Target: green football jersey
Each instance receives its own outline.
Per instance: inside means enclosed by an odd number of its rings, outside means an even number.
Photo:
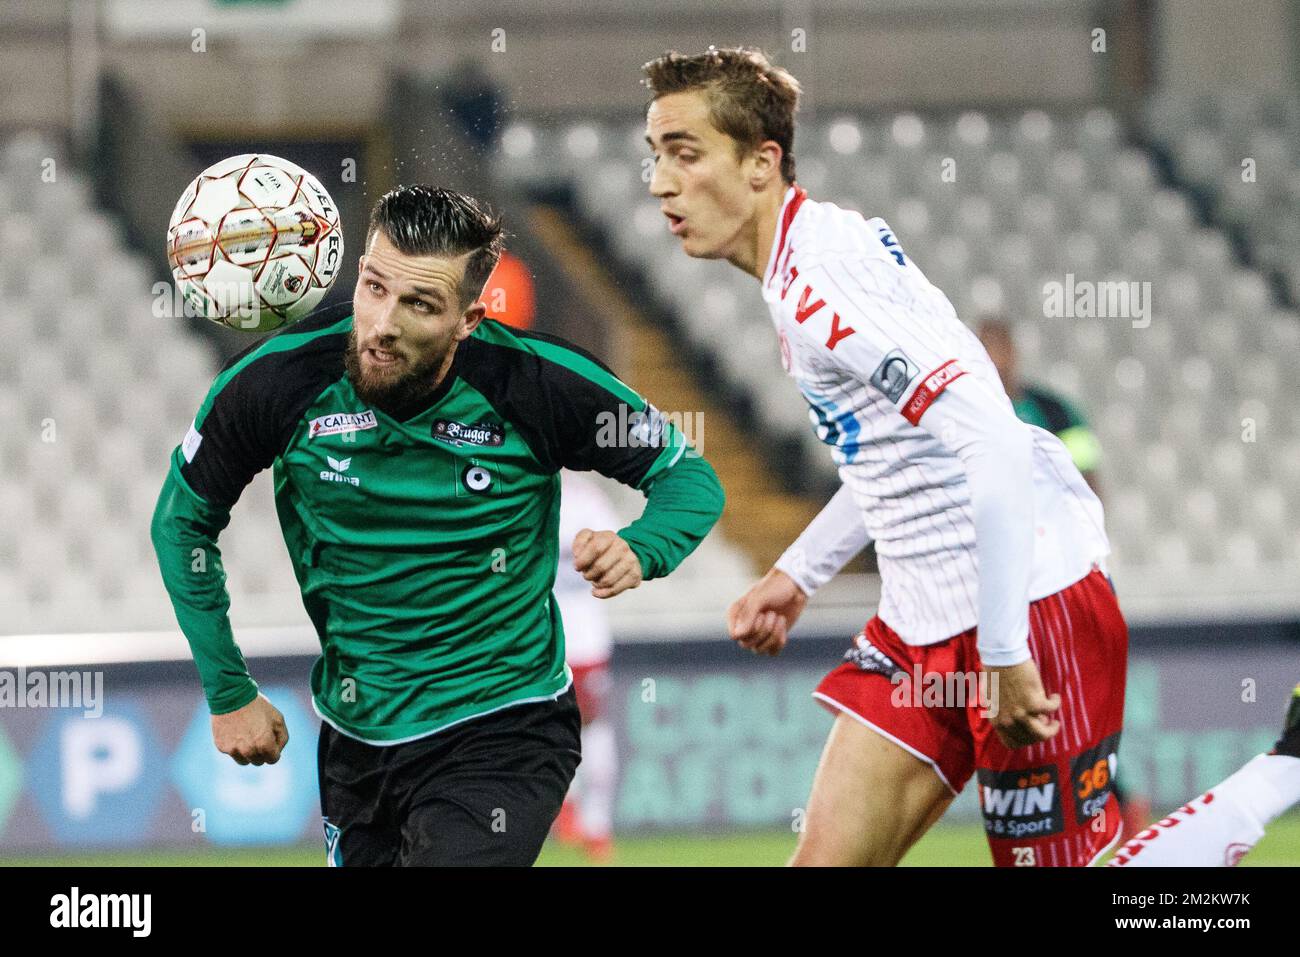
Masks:
[[[225,363],[176,451],[155,512],[151,531],[165,585],[195,657],[212,713],[227,713],[252,701],[257,689],[230,632],[225,574],[216,540],[241,492],[261,468],[272,467],[277,514],[305,607],[322,645],[311,679],[314,704],[321,717],[354,738],[384,744],[410,740],[507,706],[556,697],[568,687],[562,623],[551,593],[558,565],[559,469],[594,470],[647,493],[644,516],[619,532],[639,558],[646,580],[666,575],[704,538],[722,512],[723,495],[715,473],[665,417],[590,355],[560,340],[485,320],[459,347],[443,383],[413,408],[382,410],[359,399],[343,366],[352,315],[329,309],[266,338]]]

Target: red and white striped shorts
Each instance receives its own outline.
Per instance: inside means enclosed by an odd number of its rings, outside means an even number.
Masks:
[[[1094,566],[1093,572],[1064,590],[1031,603],[1029,615],[1029,646],[1048,696],[1060,693],[1060,731],[1048,741],[1012,750],[1002,745],[988,717],[989,696],[981,697],[974,678],[980,671],[975,628],[931,646],[908,645],[877,617],[869,621],[842,663],[822,680],[813,695],[831,711],[844,713],[871,727],[931,766],[955,795],[976,774],[985,828],[996,866],[1084,866],[1094,861],[1119,835],[1120,815],[1113,784],[1123,715],[1128,633],[1108,576]]]

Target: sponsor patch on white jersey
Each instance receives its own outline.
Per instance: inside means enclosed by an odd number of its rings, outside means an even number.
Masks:
[[[899,349],[894,349],[887,353],[870,377],[870,384],[882,392],[890,402],[897,403],[911,382],[919,372],[919,368]]]
[[[361,412],[341,412],[329,414],[311,420],[309,427],[309,439],[327,435],[370,429],[378,426],[374,411],[366,410]]]

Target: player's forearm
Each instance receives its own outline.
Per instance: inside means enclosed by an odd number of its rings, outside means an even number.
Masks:
[[[164,583],[182,631],[188,641],[198,669],[210,711],[221,715],[246,705],[257,696],[257,687],[233,638],[228,616],[229,602],[225,573],[215,539],[229,521],[229,511],[211,507],[186,487],[173,471],[169,471],[156,506],[151,525],[151,537]]]
[[[1032,472],[1032,438],[1027,428],[991,398],[977,381],[958,381],[930,408],[922,422],[954,450],[965,465],[972,509],[979,577],[978,590],[978,651],[985,666],[1010,666],[1028,660],[1028,597],[1034,545],[1034,524]]]
[[[982,663],[992,666],[1011,666],[1030,659],[1028,644],[1028,593],[1033,551],[1033,494],[1031,476],[1032,463],[1029,437],[1025,434],[1023,443],[1012,441],[991,442],[973,451],[966,461],[976,539],[976,553],[979,570],[978,601],[978,649]]]
[[[833,578],[841,569],[870,543],[871,539],[850,489],[842,485],[828,503],[776,562],[775,567],[784,572],[809,596]]]
[[[686,455],[656,479],[646,491],[647,503],[642,516],[618,533],[630,546],[641,563],[643,580],[667,576],[696,548],[716,523],[723,510],[725,498],[721,484],[711,466],[701,457]]]

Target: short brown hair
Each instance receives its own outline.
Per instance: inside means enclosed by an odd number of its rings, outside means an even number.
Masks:
[[[756,147],[766,140],[773,140],[782,148],[781,174],[787,184],[795,181],[795,161],[793,153],[794,121],[801,90],[798,82],[788,71],[773,65],[762,51],[754,47],[718,48],[710,46],[705,53],[689,56],[670,51],[643,66],[645,81],[655,99],[666,94],[702,89],[708,100],[711,121],[716,128],[736,141],[740,149]]]

